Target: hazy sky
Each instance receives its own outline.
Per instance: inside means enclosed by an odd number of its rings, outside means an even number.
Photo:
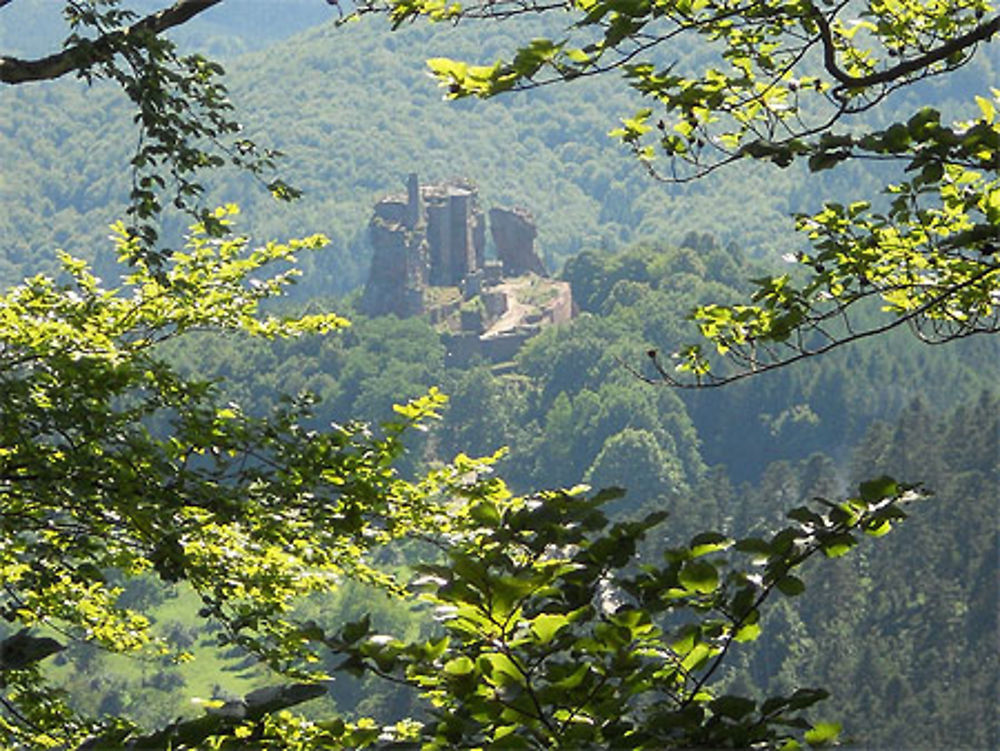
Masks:
[[[323,0],[225,0],[172,32],[172,36],[184,45],[223,57],[261,48],[304,29],[337,17],[337,9]],[[65,4],[60,0],[12,0],[0,8],[0,54],[25,56],[48,54],[58,49],[67,32],[61,13]],[[142,14],[167,6],[172,0],[122,0],[121,5]]]

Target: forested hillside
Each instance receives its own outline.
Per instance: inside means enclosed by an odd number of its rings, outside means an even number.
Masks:
[[[336,6],[297,0],[285,15],[263,2],[214,11],[172,32],[181,45],[220,56],[247,137],[283,152],[276,169],[304,195],[292,203],[274,202],[259,181],[229,166],[212,172],[205,197],[227,225],[217,236],[202,224],[183,246],[187,214],[164,212],[162,242],[185,251],[158,267],[122,226],[105,236],[127,206],[136,136],[128,103],[112,84],[67,81],[3,90],[0,130],[0,349],[0,569],[5,575],[0,643],[7,646],[20,626],[66,641],[40,666],[0,653],[0,737],[44,737],[32,724],[63,725],[73,740],[145,738],[151,747],[205,748],[211,731],[238,745],[243,717],[311,750],[416,743],[408,717],[438,728],[434,748],[476,746],[462,734],[498,706],[500,728],[478,746],[547,748],[522,717],[545,717],[526,677],[500,661],[566,659],[545,676],[562,732],[576,720],[560,697],[581,694],[581,708],[620,678],[635,715],[658,705],[644,694],[660,678],[622,659],[668,653],[680,664],[667,682],[684,701],[656,727],[748,746],[749,732],[785,725],[820,747],[838,731],[785,718],[831,692],[810,714],[843,724],[842,743],[869,749],[989,749],[1000,745],[996,499],[1000,481],[1000,342],[996,336],[967,336],[930,348],[906,326],[716,388],[671,388],[657,367],[701,335],[690,311],[707,304],[740,305],[769,274],[800,282],[807,240],[790,215],[877,191],[903,171],[876,158],[828,172],[747,160],[690,184],[659,184],[606,133],[643,102],[611,76],[596,76],[489,99],[445,102],[423,62],[439,55],[490,63],[533,35],[558,35],[565,22],[531,17],[484,24],[409,25],[390,33],[383,17],[338,27]],[[521,205],[534,213],[540,253],[554,276],[571,283],[578,316],[543,330],[507,362],[452,366],[439,333],[427,318],[365,317],[356,308],[372,255],[366,229],[374,202],[413,172],[429,182],[458,175],[475,181],[484,205]],[[953,75],[907,87],[862,117],[875,128],[924,103],[957,118],[975,115],[971,98],[995,77],[996,60],[983,54]],[[52,10],[43,0],[20,0],[0,15],[0,47],[30,55],[59,39],[57,13],[22,34],[26,17]],[[496,602],[508,597],[511,648],[493,652],[469,611],[493,605],[490,567],[498,567]],[[252,717],[251,695],[278,677],[314,701]],[[844,330],[875,327],[889,308],[865,298]],[[625,491],[601,503],[559,491],[582,484]],[[109,286],[132,274],[119,298],[57,247],[90,262]],[[720,557],[728,549],[749,556],[746,573],[728,575]],[[304,270],[296,280],[262,275],[268,264]],[[599,706],[614,737],[620,696]],[[714,55],[694,45],[685,63],[696,69]],[[659,652],[643,640],[661,627],[671,635]],[[403,583],[416,572],[429,595],[421,600]],[[193,742],[154,733],[176,721]],[[478,627],[447,633],[457,611]],[[413,686],[435,691],[438,713]],[[315,234],[285,246],[258,243]]]
[[[998,539],[991,517],[998,480],[1000,422],[994,375],[1000,352],[992,340],[966,340],[933,352],[904,334],[855,347],[744,383],[709,392],[680,393],[642,381],[624,365],[644,368],[646,348],[670,349],[692,335],[684,312],[703,300],[732,298],[757,267],[734,248],[720,248],[709,234],[692,235],[682,245],[642,244],[611,253],[587,251],[570,260],[565,269],[583,312],[572,324],[544,331],[519,354],[514,371],[498,375],[485,363],[446,370],[444,349],[429,322],[349,315],[355,325],[338,338],[271,345],[212,339],[177,353],[186,366],[224,380],[228,395],[243,404],[266,406],[267,394],[307,389],[320,395],[316,424],[349,418],[389,420],[393,398],[414,397],[438,385],[452,398],[442,421],[431,433],[411,442],[408,469],[462,452],[483,455],[507,448],[498,470],[517,490],[587,483],[625,486],[627,494],[613,509],[623,516],[664,508],[671,516],[649,555],[712,524],[736,534],[777,525],[785,512],[817,495],[827,497],[882,473],[924,483],[935,498],[914,511],[914,520],[887,544],[806,579],[809,592],[770,615],[771,634],[725,675],[735,691],[769,693],[827,682],[849,737],[870,748],[990,747],[997,728],[972,719],[989,711],[996,688],[994,559]],[[365,704],[391,701],[373,684],[364,690]],[[351,697],[337,690],[341,709],[351,709]],[[928,719],[913,723],[911,712]]]
[[[514,20],[506,30],[469,24],[456,28],[404,28],[391,34],[378,22],[338,27],[330,19],[265,51],[226,59],[232,100],[245,114],[248,134],[288,155],[279,168],[285,179],[305,193],[293,206],[273,202],[259,184],[237,173],[215,177],[206,202],[236,202],[253,218],[253,232],[260,238],[280,236],[291,228],[326,233],[333,241],[299,285],[303,295],[343,295],[364,282],[370,253],[366,230],[375,199],[401,189],[405,175],[415,171],[429,181],[460,175],[476,181],[486,205],[524,205],[536,215],[541,254],[551,270],[557,271],[570,256],[584,249],[616,249],[643,238],[679,244],[690,232],[710,233],[723,247],[732,244],[748,256],[774,259],[803,245],[789,229],[792,212],[816,210],[824,199],[879,189],[881,179],[860,165],[820,181],[797,166],[781,171],[755,163],[742,164],[724,175],[681,186],[659,186],[605,134],[641,103],[609,78],[579,80],[570,85],[480,102],[446,103],[424,73],[424,59],[442,54],[488,61],[510,47],[519,30]],[[6,91],[8,116],[0,126],[0,155],[6,178],[0,187],[4,208],[0,230],[0,279],[11,281],[32,270],[33,247],[65,247],[90,258],[104,246],[105,229],[125,200],[129,178],[118,167],[128,161],[134,142],[121,98],[105,87],[63,82],[46,88]],[[929,98],[946,112],[968,115],[975,83],[993,78],[991,60],[985,56],[946,87],[925,83],[926,92],[905,92],[897,106]],[[210,51],[235,37],[209,20],[204,26],[180,31],[183,44],[207,44]],[[236,40],[255,38],[257,28],[272,28],[271,10],[250,3],[247,18],[236,25]]]
[[[566,268],[588,310],[570,325],[541,334],[519,355],[514,371],[498,374],[485,364],[446,370],[444,347],[427,321],[351,316],[355,325],[335,337],[274,343],[205,335],[170,349],[180,367],[220,380],[227,398],[262,414],[276,405],[274,395],[309,390],[321,397],[310,424],[317,427],[350,419],[388,420],[392,404],[438,385],[452,397],[442,422],[428,433],[411,436],[401,470],[413,476],[460,451],[484,455],[508,446],[498,470],[519,490],[586,483],[625,486],[628,494],[612,508],[619,518],[665,509],[671,517],[645,548],[650,558],[707,527],[748,535],[778,525],[784,513],[818,495],[827,498],[881,472],[925,483],[935,496],[912,510],[913,519],[887,543],[806,575],[807,593],[768,614],[761,643],[741,652],[720,678],[724,689],[755,696],[813,685],[829,685],[848,738],[874,748],[989,748],[996,740],[994,725],[976,720],[989,714],[997,687],[994,511],[1000,410],[991,375],[996,349],[969,341],[948,348],[936,359],[907,337],[851,350],[716,393],[686,395],[644,383],[623,367],[659,337],[683,337],[688,324],[678,312],[706,295],[732,294],[749,269],[744,259],[700,236],[681,247],[640,245],[614,253],[585,253]],[[152,612],[158,631],[199,656],[190,669],[111,658],[82,645],[69,654],[73,672],[54,671],[89,711],[120,713],[154,725],[191,711],[190,695],[232,697],[265,683],[267,674],[238,648],[213,651],[216,634],[190,618],[191,593],[142,580],[129,584],[121,603]],[[336,597],[317,600],[302,613],[325,623],[370,613],[380,629],[421,633],[423,618],[356,586],[346,586]],[[342,675],[333,683],[330,700],[343,713],[398,718],[416,711],[413,694],[368,678],[362,684]],[[388,559],[399,565],[415,553],[403,547]]]
[[[525,205],[536,215],[539,250],[551,270],[557,271],[568,257],[584,249],[615,249],[643,237],[678,243],[691,231],[711,233],[721,245],[733,244],[748,256],[775,258],[802,245],[789,231],[789,213],[817,208],[823,197],[860,183],[879,184],[862,169],[820,186],[797,167],[780,172],[750,162],[727,176],[669,188],[652,181],[606,134],[639,103],[608,78],[577,81],[572,86],[514,95],[487,102],[446,103],[424,72],[424,59],[441,54],[489,59],[510,46],[518,31],[471,25],[455,28],[405,28],[391,34],[378,22],[337,27],[330,20],[273,48],[229,61],[231,99],[245,114],[248,134],[286,153],[279,168],[286,180],[306,193],[292,206],[273,202],[259,184],[235,172],[214,177],[207,203],[235,201],[252,217],[256,237],[280,236],[292,228],[329,234],[333,245],[311,265],[299,288],[303,295],[344,294],[364,282],[370,251],[365,233],[375,199],[400,190],[406,174],[415,171],[428,181],[462,175],[478,183],[485,205]],[[11,281],[32,270],[33,247],[64,247],[89,257],[97,253],[130,185],[121,168],[134,145],[123,100],[104,85],[88,89],[69,81],[47,87],[6,91],[8,116],[0,126],[0,155],[7,178],[0,187],[5,208],[0,229],[0,278]],[[946,94],[967,105],[960,92],[949,90]]]

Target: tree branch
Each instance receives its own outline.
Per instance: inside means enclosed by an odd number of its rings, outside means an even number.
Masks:
[[[904,61],[894,66],[862,76],[852,76],[839,67],[836,60],[836,51],[829,22],[825,15],[811,3],[812,16],[818,27],[823,45],[824,67],[830,75],[840,83],[839,89],[857,89],[891,82],[928,67],[970,47],[982,41],[989,41],[991,37],[1000,32],[1000,15],[978,25],[969,32],[951,39],[939,46],[923,54]]]
[[[150,735],[129,738],[127,747],[137,749],[162,749],[175,743],[191,747],[196,746],[210,736],[230,731],[235,726],[245,721],[258,722],[265,716],[319,697],[326,693],[326,689],[320,684],[297,683],[283,686],[273,686],[253,691],[243,699],[228,703],[222,712],[206,715],[190,720],[179,720]],[[103,748],[104,738],[92,736],[77,747],[77,751],[92,751]]]
[[[27,60],[0,55],[0,82],[14,85],[28,82],[57,79],[68,73],[87,69],[98,63],[111,59],[119,49],[122,43],[132,37],[145,34],[157,35],[168,29],[184,23],[223,0],[176,0],[173,5],[151,14],[123,29],[105,34],[93,40],[81,41],[59,52],[42,58]],[[0,0],[0,7],[4,4],[4,0]]]
[[[753,361],[751,368],[725,376],[715,376],[711,373],[706,374],[709,380],[702,380],[703,376],[697,376],[694,382],[682,381],[669,372],[660,360],[659,353],[652,349],[646,353],[659,377],[655,378],[643,374],[634,367],[620,358],[615,358],[629,372],[645,382],[656,385],[663,383],[672,388],[701,390],[721,387],[733,382],[756,376],[769,371],[785,367],[802,360],[824,354],[839,347],[888,332],[903,325],[919,323],[922,316],[960,291],[974,285],[987,277],[1000,271],[1000,266],[990,265],[965,281],[948,288],[910,311],[891,319],[888,323],[869,329],[852,333],[848,336],[830,341],[814,349],[800,349],[786,358],[764,363]],[[997,327],[971,328],[950,338],[957,338],[982,333],[997,333]],[[833,311],[831,315],[839,315],[841,311]]]

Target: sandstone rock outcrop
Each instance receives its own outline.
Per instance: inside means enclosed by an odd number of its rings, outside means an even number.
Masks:
[[[422,234],[399,224],[387,222],[376,217],[372,222],[369,229],[374,251],[372,264],[361,302],[361,310],[369,315],[385,315],[394,314],[400,317],[419,315],[424,312],[423,296],[427,281],[427,247]]]
[[[376,204],[369,231],[374,252],[369,277],[361,302],[362,311],[370,315],[396,314],[402,317],[423,313],[423,291],[428,286],[456,286],[485,265],[485,218],[479,208],[477,189],[470,183],[458,180],[439,184],[421,186],[416,175],[412,173],[407,180],[407,194],[386,197]]]
[[[528,273],[534,273],[544,277],[548,275],[544,266],[534,249],[534,242],[537,232],[533,217],[527,210],[520,208],[507,209],[501,208],[492,208],[489,213],[490,229],[498,257],[503,265],[504,275],[510,277],[518,276]]]

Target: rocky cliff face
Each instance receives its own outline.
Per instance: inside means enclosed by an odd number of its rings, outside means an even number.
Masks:
[[[408,178],[406,194],[384,198],[376,204],[369,231],[374,251],[370,273],[361,302],[362,311],[370,315],[396,314],[403,317],[423,313],[423,291],[428,286],[456,286],[485,265],[485,218],[478,204],[478,193],[471,183],[457,181],[421,186],[415,174]]]
[[[537,232],[533,217],[527,210],[519,208],[510,209],[494,208],[489,211],[490,228],[498,256],[503,266],[504,276],[511,277],[520,276],[527,273],[534,273],[540,276],[547,276],[546,270],[534,249],[534,242]]]
[[[400,317],[419,315],[424,312],[423,293],[428,281],[428,250],[424,236],[418,229],[386,220],[377,214],[369,226],[374,253],[368,281],[361,302],[362,311],[369,315],[385,315],[394,314]]]

